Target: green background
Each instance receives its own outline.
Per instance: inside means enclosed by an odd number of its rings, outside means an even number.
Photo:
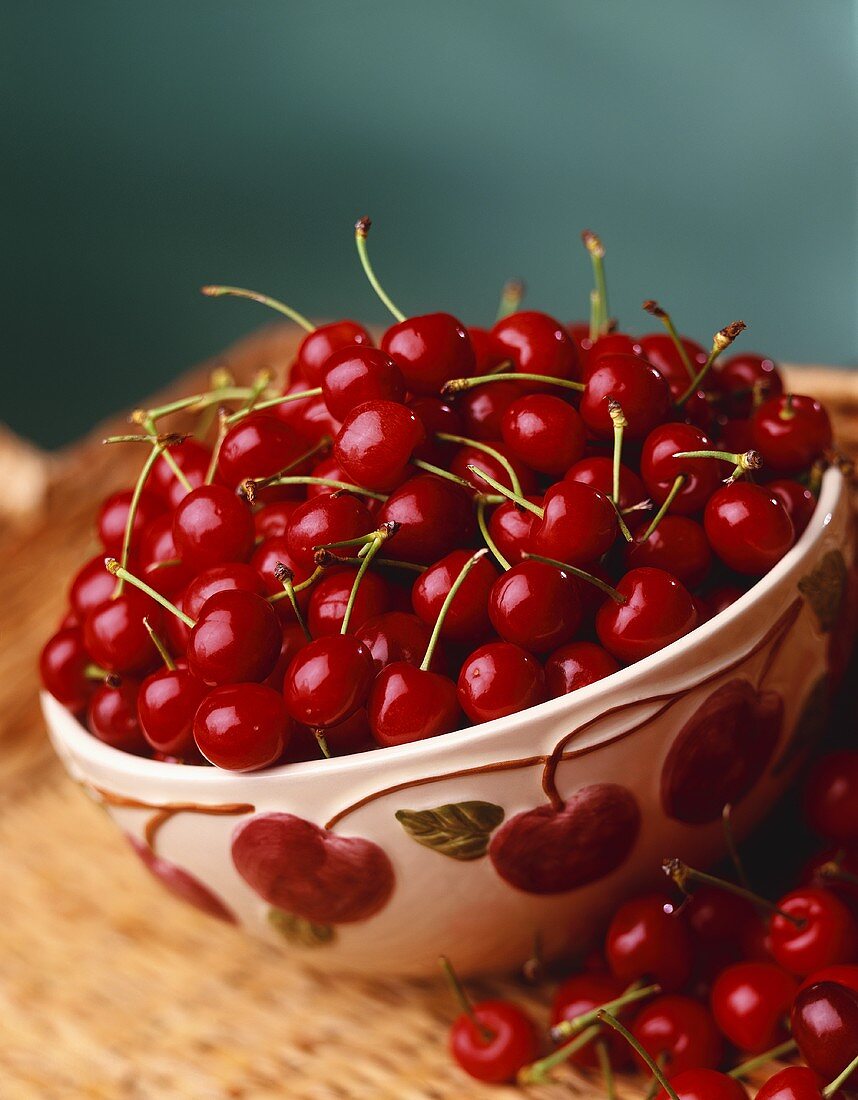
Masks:
[[[750,322],[743,346],[790,359],[850,363],[858,353],[856,246],[856,5],[848,0],[442,0],[314,1],[123,0],[7,4],[0,29],[0,124],[3,140],[3,420],[45,445],[58,445],[268,318],[258,306],[199,298],[198,285],[221,280],[267,289],[317,317],[348,314],[380,322],[385,317],[359,272],[352,246],[352,222],[361,213],[373,216],[373,260],[392,296],[407,312],[447,307],[471,322],[490,320],[502,279],[519,274],[529,280],[529,301],[566,319],[584,315],[590,273],[577,233],[592,226],[606,239],[613,310],[632,328],[648,328],[638,303],[650,295],[671,306],[681,326],[704,339],[735,316]]]

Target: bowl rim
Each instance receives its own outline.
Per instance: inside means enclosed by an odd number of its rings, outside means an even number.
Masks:
[[[144,779],[174,779],[215,785],[230,781],[275,782],[285,776],[341,775],[393,761],[402,762],[413,758],[426,762],[454,747],[458,752],[474,748],[490,733],[502,732],[524,715],[550,718],[563,713],[572,704],[577,706],[630,683],[675,660],[689,645],[701,646],[727,623],[749,614],[820,542],[846,490],[845,477],[834,465],[825,472],[817,505],[806,529],[780,561],[736,601],[702,625],[653,654],[583,688],[507,716],[415,742],[336,757],[283,764],[258,771],[232,772],[206,765],[178,765],[129,754],[108,745],[93,736],[69,710],[43,689],[41,693],[42,706],[54,736],[66,743],[75,758],[85,757],[93,765]],[[51,713],[61,712],[66,718],[59,732],[53,728]]]

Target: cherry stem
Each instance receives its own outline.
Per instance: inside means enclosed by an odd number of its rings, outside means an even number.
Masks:
[[[519,278],[508,279],[503,285],[496,316],[496,322],[500,321],[518,311],[525,296],[526,286],[523,280]]]
[[[858,876],[847,871],[842,868],[841,862],[845,854],[842,850],[832,859],[820,866],[817,873],[824,879],[851,885],[858,885]]]
[[[340,633],[343,635],[347,634],[350,621],[360,584],[373,559],[388,537],[394,534],[399,527],[398,523],[392,521],[383,524],[373,533],[363,555],[352,586],[343,619]]]
[[[743,898],[758,908],[781,917],[798,928],[804,928],[806,919],[794,916],[767,899],[741,886],[693,868],[676,858],[668,858],[663,861],[662,869],[684,895],[691,896],[687,886],[692,883],[712,886]]]
[[[174,475],[187,492],[191,492],[193,487],[169,450],[169,443],[165,443],[162,451],[162,455],[169,468]],[[147,433],[153,434],[157,434],[157,430],[155,422],[151,417],[144,414],[142,425]]]
[[[656,529],[668,511],[671,505],[687,480],[686,474],[679,474],[675,479],[673,484],[665,500],[651,521],[644,534],[642,541],[646,542]]]
[[[730,346],[737,337],[747,326],[743,321],[735,321],[715,334],[712,347],[706,362],[697,374],[692,379],[689,385],[674,404],[681,408],[698,388],[701,382],[705,377],[720,354]]]
[[[110,574],[131,584],[149,596],[155,601],[178,618],[190,629],[196,625],[195,621],[146,583],[132,574],[115,559],[108,556],[105,560],[105,567]]]
[[[794,1040],[790,1039],[740,1064],[728,1071],[727,1075],[733,1078],[740,1078],[747,1075],[764,1066],[771,1061],[776,1060],[797,1050],[797,1045]]]
[[[577,1034],[598,1020],[600,1012],[605,1011],[613,1013],[629,1005],[657,994],[661,992],[661,988],[657,983],[643,986],[638,982],[632,985],[619,996],[589,1011],[571,1019],[562,1021],[551,1028],[550,1033],[552,1040],[557,1041]]]
[[[267,307],[287,317],[309,333],[316,332],[316,327],[305,316],[284,303],[270,296],[251,290],[239,287],[218,285],[208,285],[201,288],[201,293],[206,296],[211,297],[229,296],[249,299]]]
[[[278,478],[269,484],[276,485],[315,485],[328,487],[338,491],[349,492],[360,495],[384,502],[387,498],[385,495],[369,490],[355,484],[339,480],[307,476],[287,476]]]
[[[305,391],[286,394],[261,401],[256,400],[251,404],[229,415],[227,422],[230,426],[254,412],[259,412],[282,405],[301,400],[317,397],[322,394],[322,387],[314,387]]]
[[[835,1095],[838,1091],[847,1081],[856,1069],[858,1069],[858,1053],[852,1060],[835,1079],[822,1090],[822,1096],[827,1099]]]
[[[315,559],[326,566],[343,564],[354,565],[360,565],[364,559],[360,557],[340,557],[325,549],[319,549],[315,555]],[[410,562],[376,556],[373,560],[376,566],[402,569],[421,574],[429,567]]]
[[[591,344],[595,344],[599,337],[600,315],[600,298],[597,290],[592,289],[589,294],[589,337]]]
[[[791,393],[787,393],[784,402],[778,413],[779,420],[789,420],[795,418],[794,401],[794,395]]]
[[[228,417],[227,411],[221,406],[218,410],[218,432],[216,440],[212,450],[210,460],[204,480],[204,484],[211,485],[215,476],[223,443],[229,430]]]
[[[519,493],[514,492],[475,465],[470,464],[466,467],[476,476],[487,483],[505,498],[542,519],[544,515],[544,510],[526,499]]]
[[[153,424],[167,415],[186,410],[200,411],[213,405],[220,405],[223,401],[240,400],[246,400],[253,392],[251,387],[225,387],[221,389],[192,395],[161,406],[146,410],[139,409],[134,411],[131,415],[132,422],[142,424],[147,430],[156,431],[149,427],[149,422]]]
[[[495,448],[483,442],[471,439],[467,437],[441,432],[435,432],[435,438],[443,442],[455,443],[464,446],[468,446],[488,455],[496,460],[506,472],[510,479],[512,490],[517,496],[522,497],[522,488],[517,474],[508,459]]]
[[[313,641],[299,607],[293,583],[294,572],[279,560],[275,565],[273,570],[275,578],[281,583],[285,596],[289,601],[296,619],[307,642]]]
[[[131,442],[145,442],[153,445],[160,444],[164,446],[172,444],[181,444],[188,438],[187,434],[169,432],[152,434],[139,433],[106,437],[101,440],[103,445]]]
[[[602,1009],[598,1014],[598,1018],[619,1033],[629,1044],[649,1067],[654,1077],[670,1098],[670,1100],[679,1100],[678,1095],[659,1065],[642,1045],[617,1018]]]
[[[462,478],[447,470],[421,459],[412,459],[412,464],[426,472],[453,482],[471,491],[473,487],[469,482]]]
[[[439,963],[452,992],[463,1013],[468,1017],[474,1027],[486,1043],[494,1039],[494,1032],[480,1021],[477,1017],[473,1005],[447,956],[440,956]]]
[[[620,605],[625,606],[628,602],[627,597],[623,596],[619,591],[599,578],[576,567],[556,559],[532,553],[528,553],[524,555],[527,559],[539,561],[556,567],[594,585]]]
[[[580,392],[585,391],[585,384],[571,380],[532,373],[512,371],[505,371],[471,377],[451,379],[444,383],[440,390],[441,396],[452,396],[484,384],[497,381],[531,381],[573,390]]]
[[[429,671],[445,618],[454,599],[469,573],[488,552],[485,548],[478,551],[465,562],[458,576],[451,586],[442,604],[437,617],[420,667],[421,671]]]
[[[725,842],[729,856],[740,884],[746,889],[750,889],[750,883],[736,844],[732,823],[732,806],[729,802],[724,804],[722,811],[722,823]]]
[[[364,272],[369,282],[376,294],[398,323],[406,320],[405,314],[395,305],[379,282],[370,262],[367,251],[366,241],[371,224],[371,218],[364,216],[355,223],[355,242],[359,258]]]
[[[258,490],[279,482],[279,479],[287,475],[290,470],[300,466],[315,455],[328,450],[330,443],[330,438],[326,436],[306,451],[294,459],[283,468],[266,477],[255,479],[249,478],[241,483],[240,492],[252,505],[255,501]]]
[[[323,729],[319,728],[313,731],[315,737],[324,758],[329,759],[331,758],[331,754]]]
[[[292,590],[296,595],[310,588],[324,573],[326,563],[317,563],[316,567],[311,575],[303,581],[296,585],[292,584]],[[268,596],[268,601],[273,604],[278,602],[283,599],[288,598],[288,594],[285,590]]]
[[[616,1092],[615,1088],[613,1070],[607,1045],[605,1041],[600,1038],[595,1042],[595,1051],[602,1075],[604,1083],[605,1090],[608,1100],[616,1100]]]
[[[481,534],[488,548],[500,566],[505,571],[511,569],[511,564],[500,551],[490,533],[486,519],[486,502],[484,497],[478,497],[477,502],[476,517]]]
[[[653,300],[646,300],[642,305],[643,309],[660,320],[667,332],[685,368],[690,379],[695,379],[695,369],[681,340],[670,315]]]
[[[620,483],[621,461],[624,430],[629,426],[620,403],[611,397],[608,402],[609,413],[612,420],[614,440],[613,459],[612,500],[615,505],[619,505],[620,493]]]
[[[105,681],[110,677],[114,675],[107,670],[93,663],[85,665],[84,672],[84,677],[89,680]]]
[[[164,448],[164,443],[157,442],[153,446],[142,467],[135,484],[129,504],[121,549],[120,564],[125,568],[128,563],[134,523],[142,493],[151,470]],[[114,591],[112,598],[116,598],[122,593],[124,586],[122,579],[119,579]]]
[[[596,234],[589,230],[584,230],[581,235],[582,240],[591,258],[596,291],[599,300],[598,317],[598,336],[607,331],[609,314],[607,290],[604,263],[605,250],[602,241]]]
[[[723,461],[734,465],[734,469],[726,481],[732,483],[746,473],[760,469],[764,463],[760,451],[752,450],[742,453],[736,453],[719,450],[700,450],[696,451],[677,452],[671,457],[676,458],[710,458]]]
[[[167,649],[164,643],[153,629],[148,618],[145,615],[142,620],[144,626],[152,641],[159,653],[167,669],[174,672],[176,665],[171,655]]]
[[[574,1054],[586,1046],[601,1034],[601,1029],[598,1024],[594,1024],[587,1028],[564,1045],[545,1057],[527,1066],[520,1070],[517,1078],[518,1084],[523,1086],[544,1083],[553,1069],[567,1061]]]
[[[225,390],[236,385],[234,378],[226,367],[217,367],[210,373],[209,384],[210,392],[216,392],[221,393]],[[211,406],[199,416],[195,429],[196,436],[200,439],[204,439],[207,435],[213,421],[215,406]]]

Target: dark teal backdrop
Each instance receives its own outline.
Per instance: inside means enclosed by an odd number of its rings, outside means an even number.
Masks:
[[[670,305],[683,326],[705,338],[735,316],[750,322],[744,345],[787,358],[846,363],[856,359],[856,6],[849,0],[368,0],[141,0],[21,0],[6,5],[0,35],[0,121],[4,142],[2,280],[3,420],[44,444],[57,445],[268,318],[253,304],[200,299],[200,283],[225,280],[267,289],[312,314],[384,318],[356,265],[350,231],[357,214],[372,214],[374,261],[392,295],[406,311],[449,308],[471,321],[491,319],[500,282],[511,273],[527,277],[531,302],[567,318],[584,315],[589,273],[577,232],[588,225],[605,237],[613,307],[632,329],[644,323],[638,303],[651,295]]]

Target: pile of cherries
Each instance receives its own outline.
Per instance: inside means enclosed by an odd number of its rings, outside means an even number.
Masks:
[[[550,1014],[551,1053],[540,1055],[542,1044],[536,1023],[523,1008],[505,999],[470,1003],[444,960],[463,1010],[452,1026],[449,1043],[454,1060],[470,1075],[485,1082],[541,1083],[561,1064],[602,1071],[610,1098],[614,1070],[639,1069],[653,1074],[650,1096],[683,1100],[748,1100],[742,1077],[771,1070],[772,1060],[803,1062],[776,1070],[756,1093],[758,1100],[827,1100],[858,1092],[858,749],[831,753],[817,762],[804,788],[804,821],[826,844],[803,868],[797,886],[773,903],[749,890],[737,855],[734,879],[718,879],[670,859],[663,867],[676,890],[633,897],[616,910],[600,948],[585,957],[579,971],[555,987]]]
[[[737,321],[717,333],[710,350],[677,333],[670,318],[654,301],[643,304],[667,330],[634,338],[609,321],[601,244],[592,233],[583,235],[596,272],[590,324],[563,324],[544,313],[520,309],[521,287],[509,285],[493,328],[467,327],[446,312],[405,317],[382,290],[366,255],[367,218],[355,227],[358,251],[369,280],[397,319],[375,346],[366,328],[348,319],[316,327],[283,303],[238,287],[207,287],[206,294],[251,298],[286,314],[307,330],[281,393],[262,375],[244,388],[218,377],[210,391],[133,414],[138,431],[105,442],[144,448],[147,456],[135,487],[107,497],[96,520],[100,549],[71,582],[68,614],[41,654],[43,685],[109,746],[157,759],[243,770],[412,742],[508,715],[587,685],[676,641],[728,606],[782,558],[809,522],[832,435],[827,412],[811,397],[785,393],[776,364],[761,355],[721,356],[745,326]],[[179,414],[197,414],[195,435],[167,431]]]

